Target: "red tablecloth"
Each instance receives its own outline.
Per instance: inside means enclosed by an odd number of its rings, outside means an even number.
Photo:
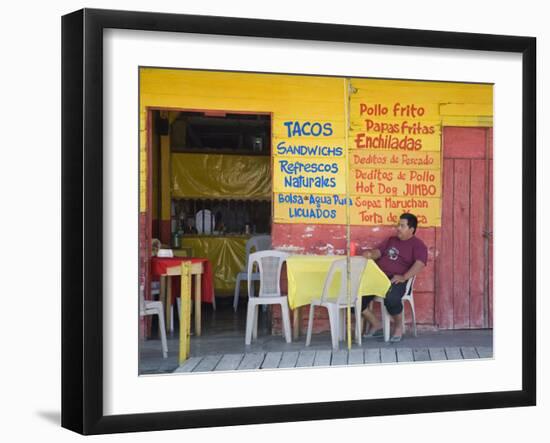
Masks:
[[[203,263],[203,272],[201,280],[201,302],[212,303],[214,297],[212,268],[208,259],[202,258],[193,258],[177,257],[167,258],[151,257],[151,272],[153,280],[159,280],[161,274],[166,274],[168,268],[176,266],[184,262],[196,263],[201,262]],[[172,300],[179,295],[180,287],[180,279],[175,277],[172,281]],[[194,291],[194,278],[193,280],[193,286],[192,291]]]

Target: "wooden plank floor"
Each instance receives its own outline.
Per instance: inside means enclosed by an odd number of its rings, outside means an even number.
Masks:
[[[328,350],[313,350],[281,352],[212,355],[190,358],[176,369],[175,373],[268,369],[281,368],[298,368],[302,367],[352,365],[361,364],[402,363],[469,359],[492,358],[492,347],[473,347],[426,348],[380,348],[341,350],[334,351]]]

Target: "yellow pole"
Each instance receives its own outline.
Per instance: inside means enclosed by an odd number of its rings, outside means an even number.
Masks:
[[[179,352],[179,362],[180,366],[189,356],[190,352],[190,341],[191,295],[191,263],[186,261],[181,263],[181,287],[180,294],[181,308],[180,329]]]
[[[347,346],[349,351],[352,345],[351,330],[351,276],[350,271],[351,271],[350,248],[351,244],[350,239],[351,235],[350,222],[350,214],[349,201],[350,197],[349,188],[349,142],[350,120],[349,116],[350,110],[350,101],[351,83],[350,79],[344,79],[344,99],[345,121],[345,148],[344,152],[346,153],[344,172],[345,170],[346,200],[346,240],[347,276],[347,296],[348,300],[347,307]]]

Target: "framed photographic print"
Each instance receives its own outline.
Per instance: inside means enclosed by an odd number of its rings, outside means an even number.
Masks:
[[[83,9],[62,17],[62,118],[62,282],[62,426],[84,434],[93,434],[535,405],[536,400],[535,273],[536,119],[534,38],[235,18]]]

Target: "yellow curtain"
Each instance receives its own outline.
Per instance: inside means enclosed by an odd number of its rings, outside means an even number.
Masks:
[[[192,248],[192,255],[195,257],[203,257],[208,259],[212,264],[214,285],[216,296],[232,294],[234,290],[237,274],[244,269],[246,257],[245,250],[246,241],[250,237],[242,236],[228,236],[222,237],[194,236],[192,237],[183,237],[181,246],[184,248]]]
[[[172,198],[223,198],[267,200],[271,199],[271,177],[270,166],[271,158],[267,156],[257,156],[235,155],[174,153],[171,158],[172,176]]]

